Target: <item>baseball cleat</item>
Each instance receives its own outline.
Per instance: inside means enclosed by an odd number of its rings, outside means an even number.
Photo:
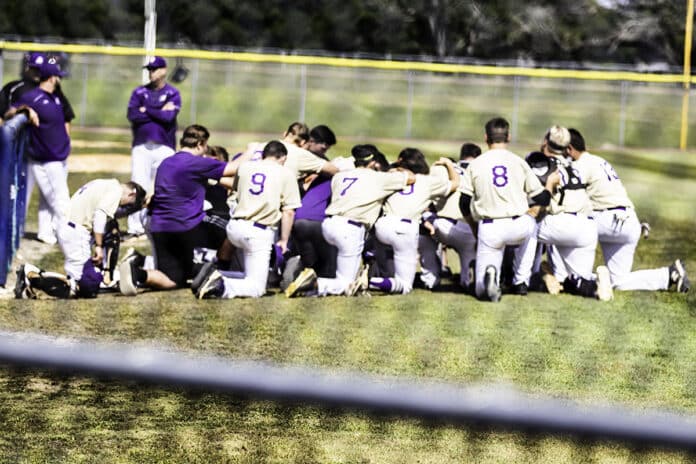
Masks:
[[[528,294],[528,287],[526,283],[523,282],[518,284],[513,284],[511,288],[510,289],[509,293],[513,295],[519,295],[524,296]]]
[[[501,297],[501,291],[497,281],[497,272],[495,267],[489,264],[486,268],[484,275],[484,287],[485,295],[488,300],[492,302],[496,302],[500,301]]]
[[[290,297],[295,296],[299,292],[316,289],[317,281],[317,276],[314,270],[310,268],[305,268],[299,275],[287,288],[285,292],[286,297]]]
[[[669,268],[669,273],[670,279],[669,286],[675,285],[675,292],[685,293],[689,291],[690,287],[690,283],[684,266],[680,259],[677,259]]]
[[[299,275],[302,271],[302,266],[301,257],[297,255],[293,256],[286,260],[284,270],[283,268],[282,277],[279,285],[282,292],[284,292],[289,286]]]
[[[347,296],[354,296],[359,293],[363,293],[367,291],[369,286],[369,266],[365,265],[364,264],[358,273],[358,275],[354,281],[350,283],[344,293],[346,297]]]
[[[222,274],[213,268],[213,270],[201,285],[196,295],[198,299],[204,299],[221,298],[224,293],[224,282]]]
[[[597,277],[597,287],[596,294],[597,298],[601,301],[609,301],[613,299],[613,291],[610,276],[609,269],[605,266],[598,266],[596,271]]]
[[[120,264],[118,269],[120,277],[119,284],[119,291],[125,296],[133,296],[137,295],[137,286],[135,280],[135,274],[134,269],[137,256],[133,255]]]
[[[209,278],[212,273],[216,271],[215,263],[211,262],[204,263],[199,271],[193,279],[191,285],[191,289],[194,295],[197,295],[199,290],[205,281]]]

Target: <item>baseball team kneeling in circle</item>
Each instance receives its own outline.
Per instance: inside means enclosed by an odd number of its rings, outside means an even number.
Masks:
[[[452,275],[444,262],[447,248],[458,255],[461,272],[454,287],[485,301],[500,301],[502,293],[525,295],[528,291],[561,292],[607,301],[613,298],[613,290],[670,290],[686,292],[690,286],[684,265],[679,258],[666,267],[632,271],[637,242],[649,229],[640,222],[618,174],[607,160],[588,152],[580,131],[555,125],[545,133],[540,149],[523,158],[506,149],[511,137],[507,120],[497,117],[485,124],[486,152],[471,142],[462,145],[458,161],[444,157],[429,165],[420,149],[404,148],[392,164],[374,144],[354,145],[350,156],[328,159],[326,153],[336,142],[334,133],[324,124],[310,129],[299,121],[290,125],[280,140],[252,144],[230,160],[225,148],[208,145],[209,133],[205,126],[191,125],[183,131],[178,152],[166,155],[157,165],[150,196],[138,182],[122,183],[115,179],[95,179],[74,192],[62,222],[56,226],[57,241],[65,257],[66,275],[41,270],[30,264],[19,266],[15,291],[16,298],[33,298],[42,293],[58,298],[94,297],[100,292],[117,291],[133,297],[142,289],[165,290],[190,286],[197,299],[264,296],[269,287],[278,287],[287,297],[367,294],[376,292],[406,294],[416,286],[432,290]],[[152,257],[130,249],[119,262],[120,236],[116,218],[137,217],[151,245]],[[594,269],[595,251],[599,242],[606,263]]]

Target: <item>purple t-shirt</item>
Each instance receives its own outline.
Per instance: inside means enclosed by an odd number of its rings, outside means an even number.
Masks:
[[[152,142],[166,145],[175,150],[176,143],[177,116],[181,107],[181,98],[178,90],[169,84],[165,84],[160,90],[152,89],[149,85],[138,87],[132,92],[128,106],[127,117],[131,124],[133,136],[132,146],[143,144],[147,142]],[[165,111],[161,108],[169,102],[173,103],[176,109]],[[145,112],[140,112],[140,107],[145,107]]]
[[[326,216],[325,212],[331,197],[331,177],[316,184],[312,184],[305,194],[302,198],[302,206],[295,211],[295,220],[304,219],[318,221],[323,221]]]
[[[154,193],[150,208],[151,219],[150,226],[152,232],[182,232],[190,230],[201,222],[205,215],[203,208],[207,183],[208,179],[220,180],[227,163],[215,159],[197,156],[185,151],[180,151],[162,161],[158,168],[155,180]]]
[[[70,153],[70,139],[65,127],[64,109],[59,97],[49,93],[38,87],[23,94],[12,106],[17,107],[24,105],[31,107],[39,116],[39,127],[29,125],[30,142],[26,154],[32,159],[43,162],[56,161],[64,161]]]

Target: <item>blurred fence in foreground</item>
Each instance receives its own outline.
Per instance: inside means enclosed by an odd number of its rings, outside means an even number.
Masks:
[[[303,402],[328,407],[347,407],[385,414],[488,427],[502,427],[525,432],[552,434],[570,434],[589,439],[617,440],[641,446],[661,446],[690,451],[696,450],[696,419],[662,412],[635,412],[616,407],[596,406],[591,408],[548,397],[531,397],[507,388],[489,386],[467,387],[441,382],[410,381],[400,378],[372,377],[360,374],[338,374],[292,366],[278,366],[267,363],[237,361],[225,358],[174,352],[152,347],[94,343],[35,334],[2,332],[0,336],[0,362],[26,367],[43,368],[66,373],[93,375],[152,382],[165,386],[181,386],[194,389],[248,395],[255,398]]]
[[[182,93],[183,107],[179,119],[180,127],[196,121],[215,130],[274,133],[281,133],[292,120],[304,120],[310,125],[323,123],[333,127],[338,134],[370,138],[406,138],[461,141],[482,139],[483,125],[491,116],[502,115],[511,121],[515,142],[536,143],[550,124],[556,123],[579,128],[593,147],[607,142],[613,145],[674,148],[679,147],[683,89],[682,76],[674,74],[654,74],[620,71],[589,71],[485,66],[253,54],[170,49],[156,51],[168,57],[170,74],[178,63],[187,70],[187,78],[176,85]],[[35,49],[65,51],[69,53],[71,75],[63,84],[77,114],[76,123],[81,126],[129,127],[125,115],[130,92],[141,81],[142,50],[122,47],[0,43],[0,48],[5,47],[0,68],[3,82],[17,78],[24,50]],[[688,146],[696,146],[696,131],[690,131]]]

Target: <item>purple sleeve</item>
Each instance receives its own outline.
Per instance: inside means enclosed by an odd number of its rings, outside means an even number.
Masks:
[[[127,115],[128,120],[133,123],[142,123],[151,121],[151,119],[147,112],[140,112],[139,108],[143,105],[137,88],[131,95],[128,106]]]
[[[175,105],[175,109],[166,111],[162,110],[158,108],[151,107],[147,107],[147,114],[152,118],[159,121],[164,122],[171,122],[175,120],[180,110],[181,106],[181,98],[179,92],[173,88],[173,96],[169,101]]]
[[[216,160],[216,159],[200,156],[196,157],[193,171],[203,179],[210,179],[219,180],[222,176],[227,164],[226,162]]]

